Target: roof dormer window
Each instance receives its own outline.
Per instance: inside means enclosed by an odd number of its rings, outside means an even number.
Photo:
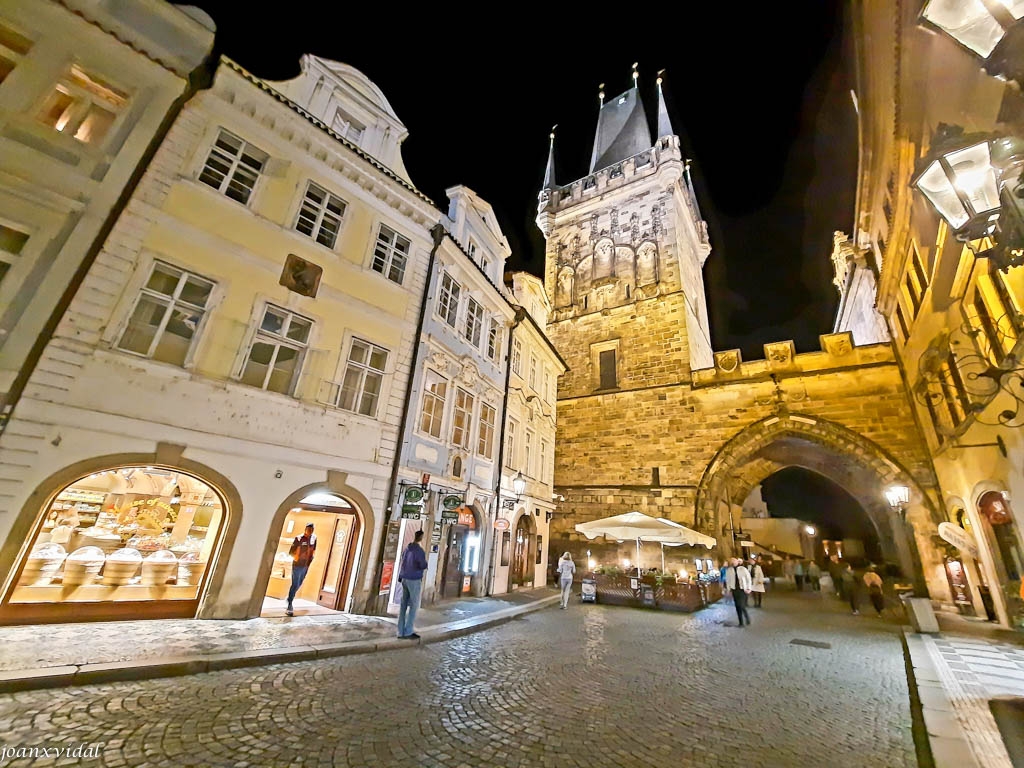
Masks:
[[[340,108],[337,108],[332,122],[331,128],[334,132],[351,142],[358,144],[361,140],[365,131],[366,126],[364,125]]]

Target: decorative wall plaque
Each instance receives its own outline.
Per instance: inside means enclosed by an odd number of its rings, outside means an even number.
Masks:
[[[294,254],[288,254],[279,280],[279,284],[298,294],[312,298],[316,296],[323,271],[321,267]]]

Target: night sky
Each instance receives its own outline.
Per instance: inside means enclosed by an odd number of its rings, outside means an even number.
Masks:
[[[623,6],[613,13],[584,8],[564,17],[510,5],[472,6],[465,14],[449,4],[420,5],[418,10],[373,4],[354,12],[355,5],[298,0],[278,5],[274,14],[254,13],[252,4],[224,0],[195,0],[217,21],[219,49],[262,78],[277,80],[297,76],[299,55],[306,52],[355,65],[381,88],[410,132],[402,152],[413,182],[446,211],[445,188],[462,182],[491,202],[515,254],[508,267],[542,273],[544,241],[533,222],[551,125],[558,122],[557,179],[564,184],[586,174],[596,121],[598,84],[605,81],[609,98],[630,86],[631,62],[639,61],[642,97],[652,122],[656,105],[655,76],[663,68],[672,123],[693,161],[699,203],[709,224],[713,251],[705,267],[714,348],[741,347],[746,359],[762,358],[762,343],[792,337],[800,351],[818,349],[818,334],[830,332],[837,300],[828,259],[833,229],[848,231],[853,216],[856,164],[856,122],[849,93],[851,76],[844,67],[840,0],[802,0],[786,4],[701,4],[699,14],[683,12],[683,3],[664,13],[657,5]]]

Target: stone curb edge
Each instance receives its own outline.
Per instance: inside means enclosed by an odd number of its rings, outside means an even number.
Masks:
[[[954,705],[943,687],[933,663],[923,645],[922,639],[908,626],[901,626],[901,635],[907,668],[908,686],[911,690],[911,705],[915,743],[921,768],[980,768],[960,725],[954,714]],[[927,758],[922,753],[922,746],[927,752]]]
[[[0,671],[0,693],[12,693],[61,687],[183,676],[223,670],[322,659],[400,649],[446,641],[500,625],[526,614],[547,607],[560,599],[558,595],[551,595],[521,606],[502,610],[495,615],[457,621],[428,628],[420,639],[413,641],[390,638],[353,641],[322,645],[250,650],[237,652],[164,658],[156,662],[136,661],[58,666],[26,670]]]

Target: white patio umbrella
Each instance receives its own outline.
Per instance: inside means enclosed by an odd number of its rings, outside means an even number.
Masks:
[[[716,544],[715,539],[668,520],[655,518],[637,511],[634,511],[602,519],[578,524],[574,528],[589,539],[594,539],[602,536],[622,541],[629,540],[636,540],[638,576],[640,572],[639,561],[641,541],[655,542],[671,546],[688,545],[702,545],[710,549]]]

